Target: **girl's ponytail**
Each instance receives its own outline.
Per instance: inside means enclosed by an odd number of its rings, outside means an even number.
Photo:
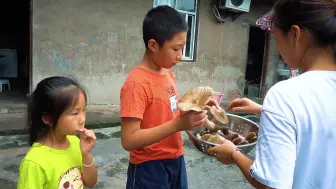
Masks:
[[[29,136],[29,142],[30,146],[34,144],[33,143],[38,141],[43,135],[47,134],[47,126],[43,123],[42,119],[42,115],[40,115],[40,109],[39,105],[37,101],[36,93],[35,92],[29,97],[28,102],[28,106],[27,111],[28,109],[27,125]]]

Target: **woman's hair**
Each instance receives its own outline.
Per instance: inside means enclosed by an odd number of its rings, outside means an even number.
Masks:
[[[84,94],[86,101],[87,97],[85,91],[80,85],[73,80],[69,78],[65,77],[56,76],[43,79],[43,80],[38,83],[36,88],[29,98],[28,103],[28,124],[27,124],[29,135],[29,144],[31,145],[45,136],[51,131],[55,131],[54,130],[61,115],[67,110],[72,107],[76,105],[79,99],[80,93]],[[44,124],[42,117],[47,116],[50,122],[49,124]]]
[[[274,11],[273,20],[274,26],[282,30],[286,33],[289,31],[292,25],[297,25],[301,28],[309,30],[312,34],[313,39],[316,44],[322,47],[331,47],[333,51],[336,60],[336,0],[278,0],[274,7]]]

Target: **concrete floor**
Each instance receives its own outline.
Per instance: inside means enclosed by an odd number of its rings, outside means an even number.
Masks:
[[[203,154],[193,147],[186,134],[182,134],[184,140],[185,152],[185,159],[187,167],[189,187],[191,189],[247,189],[252,188],[242,175],[237,166],[232,165],[228,166],[218,163],[216,159]],[[98,184],[93,188],[100,189],[121,189],[125,188],[126,178],[126,173],[128,162],[128,154],[122,147],[120,141],[120,127],[112,127],[114,128],[96,129],[95,131],[98,139],[96,146],[93,151],[99,170],[99,179]],[[9,189],[15,189],[18,176],[18,171],[19,165],[27,150],[27,136],[21,135],[14,136],[0,136],[0,188]],[[249,154],[253,159],[254,151],[253,150]]]

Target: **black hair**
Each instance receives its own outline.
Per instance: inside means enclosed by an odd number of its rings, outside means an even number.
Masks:
[[[57,76],[49,77],[44,79],[37,84],[36,88],[29,98],[27,112],[28,110],[28,124],[27,124],[29,135],[29,144],[31,145],[44,137],[51,131],[55,130],[58,121],[61,115],[67,110],[77,104],[79,97],[81,93],[85,95],[85,99],[87,102],[87,96],[85,90],[75,81],[69,78],[65,77]],[[45,124],[43,121],[42,116],[48,116],[50,120],[50,125]]]
[[[336,0],[278,0],[274,7],[274,15],[273,20],[275,27],[279,28],[285,32],[288,33],[292,25],[297,25],[301,28],[309,30],[312,34],[314,42],[318,45],[322,47],[331,47],[333,51],[336,60]]]
[[[147,49],[148,47],[148,40],[154,39],[159,45],[161,48],[165,42],[172,39],[176,33],[183,32],[187,32],[189,29],[188,25],[185,20],[181,13],[180,13],[173,8],[164,4],[163,6],[158,6],[149,10],[144,19],[143,24],[143,40]]]

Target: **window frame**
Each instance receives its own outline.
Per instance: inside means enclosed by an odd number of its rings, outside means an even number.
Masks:
[[[186,57],[185,55],[186,53],[186,46],[187,48],[186,44],[183,49],[183,57],[181,60],[181,61],[190,62],[194,62],[196,59],[197,46],[199,25],[198,23],[199,17],[199,0],[193,0],[195,3],[195,8],[194,12],[181,10],[176,8],[176,1],[179,1],[177,0],[173,0],[174,4],[172,8],[173,8],[179,12],[180,13],[185,14],[185,19],[189,26],[188,19],[189,15],[191,15],[193,20],[192,26],[192,27],[188,29],[191,30],[190,45],[190,55]],[[157,1],[153,0],[153,7],[159,6],[165,4],[156,4],[156,2]]]

